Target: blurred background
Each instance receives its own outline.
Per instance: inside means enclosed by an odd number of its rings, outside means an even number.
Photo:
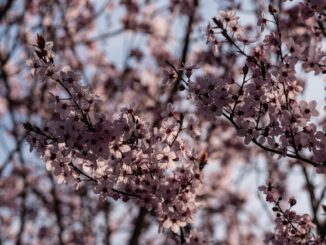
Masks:
[[[48,40],[54,42],[55,60],[57,64],[68,65],[82,74],[82,83],[101,99],[101,111],[110,115],[118,112],[121,107],[135,103],[143,115],[150,121],[155,122],[171,100],[178,111],[188,114],[194,114],[195,104],[189,100],[187,91],[177,91],[171,86],[162,86],[163,71],[168,68],[166,61],[180,68],[184,64],[198,64],[199,68],[194,75],[213,74],[222,78],[239,76],[242,59],[231,49],[215,50],[207,45],[205,32],[208,22],[222,10],[236,9],[247,35],[259,41],[259,28],[257,31],[257,13],[268,8],[267,1],[163,0],[154,1],[148,0],[70,0],[0,0],[0,6],[0,244],[168,244],[169,230],[158,234],[158,225],[154,217],[130,202],[108,200],[102,204],[92,190],[92,186],[82,183],[77,191],[71,183],[59,185],[36,153],[29,152],[29,145],[25,142],[26,133],[22,124],[26,121],[41,125],[49,116],[45,106],[46,96],[54,87],[50,84],[37,82],[32,76],[26,62],[31,56],[37,33],[42,35]],[[284,158],[279,160],[252,146],[244,146],[241,138],[235,137],[236,132],[226,121],[220,119],[213,123],[199,120],[201,133],[196,146],[208,152],[208,165],[205,169],[205,189],[202,194],[203,202],[202,208],[198,209],[196,222],[192,228],[203,231],[213,244],[261,244],[265,233],[272,230],[274,217],[257,188],[269,179],[275,180],[284,190],[285,196],[295,195],[298,200],[296,212],[312,214],[307,178],[311,180],[310,184],[314,186],[317,196],[324,195],[325,178],[317,175],[314,169],[307,168],[305,172],[298,166]],[[310,74],[301,74],[306,86],[302,98],[317,101],[320,111],[325,103],[325,84],[323,77]],[[315,218],[324,221],[323,211],[317,208]],[[289,2],[283,6],[284,12],[295,3]],[[270,1],[278,7],[284,1]]]

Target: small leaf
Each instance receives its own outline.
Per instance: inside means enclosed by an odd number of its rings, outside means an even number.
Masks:
[[[273,15],[278,11],[272,6],[274,5],[269,4],[269,5],[268,9],[270,14]]]
[[[46,44],[45,40],[41,35],[37,35],[37,44],[40,49],[44,49],[45,48],[45,44]]]
[[[203,169],[206,165],[208,161],[208,154],[205,150],[205,152],[202,152],[199,159],[199,169],[200,171],[203,170]]]
[[[40,59],[42,59],[43,55],[41,51],[35,50],[35,52]]]
[[[215,17],[214,16],[213,20],[215,24],[216,24],[218,28],[223,28],[223,24],[221,20],[219,20]]]
[[[322,205],[323,212],[326,214],[326,205]]]
[[[23,122],[23,126],[26,131],[32,131],[33,130],[33,126],[28,122],[24,123]]]

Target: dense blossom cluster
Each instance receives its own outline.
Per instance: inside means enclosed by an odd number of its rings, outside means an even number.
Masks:
[[[242,81],[237,83],[236,76],[222,79],[213,75],[205,75],[198,78],[194,81],[185,81],[198,106],[198,110],[209,120],[213,121],[218,116],[223,116],[229,120],[238,131],[238,135],[244,138],[245,145],[251,142],[270,152],[304,161],[316,167],[318,172],[325,173],[326,157],[326,124],[316,125],[314,118],[319,115],[316,106],[316,101],[305,101],[298,98],[303,89],[298,72],[295,67],[300,64],[305,72],[314,71],[316,75],[323,72],[326,62],[325,52],[321,51],[319,46],[320,36],[314,36],[311,42],[301,42],[291,37],[282,38],[284,34],[280,30],[282,22],[274,8],[270,6],[270,14],[273,19],[268,21],[276,26],[275,31],[271,31],[265,35],[262,42],[251,47],[253,53],[246,53],[242,47],[248,45],[249,38],[245,36],[234,10],[227,12],[222,11],[217,18],[213,18],[213,25],[209,24],[206,31],[207,39],[213,46],[217,43],[228,43],[247,60],[242,69]],[[315,5],[306,4],[301,6],[298,13],[302,18],[302,22],[306,21],[311,15],[306,16],[305,13],[314,11]],[[263,25],[261,19],[258,24]]]
[[[39,127],[26,123],[25,128],[28,132],[27,140],[31,146],[31,150],[35,148],[41,155],[46,164],[47,169],[52,171],[61,183],[73,178],[77,188],[82,180],[94,182],[94,192],[98,194],[102,201],[110,197],[116,200],[120,198],[124,201],[133,200],[140,206],[154,212],[163,229],[168,227],[175,233],[179,233],[179,229],[194,222],[194,218],[196,207],[196,190],[201,183],[201,173],[204,163],[200,161],[198,153],[189,151],[179,134],[184,128],[185,119],[182,114],[175,113],[173,107],[169,104],[166,111],[162,112],[163,121],[161,126],[150,133],[148,125],[137,116],[133,107],[123,108],[121,113],[111,117],[93,111],[93,104],[96,100],[80,82],[80,77],[68,68],[59,66],[53,63],[52,42],[45,42],[42,36],[38,36],[34,59],[28,61],[34,75],[41,82],[55,82],[65,93],[66,98],[51,93],[48,98],[49,110],[53,110],[53,118],[43,126]],[[196,130],[193,125],[191,131]]]

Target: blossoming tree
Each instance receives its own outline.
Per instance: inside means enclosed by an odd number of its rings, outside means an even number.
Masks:
[[[134,0],[114,1],[56,1],[34,0],[30,1],[7,1],[0,5],[1,36],[0,57],[1,64],[0,103],[2,155],[0,169],[0,241],[8,244],[165,244],[324,244],[326,237],[325,205],[326,140],[325,91],[316,91],[314,95],[319,98],[304,99],[304,92],[317,87],[325,87],[323,77],[326,72],[326,54],[322,46],[326,33],[326,1],[293,1],[231,1],[226,5],[215,6],[212,2],[196,0],[178,1],[138,1]],[[213,7],[221,9],[208,18],[206,10]],[[305,194],[296,198],[298,188]],[[122,40],[126,45],[117,52]],[[297,210],[299,204],[304,210]]]

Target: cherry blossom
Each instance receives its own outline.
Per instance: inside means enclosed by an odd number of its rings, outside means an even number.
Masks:
[[[235,1],[137,1],[133,0],[119,1],[54,1],[36,0],[32,1],[8,1],[1,4],[0,68],[0,149],[0,242],[19,244],[116,244],[324,244],[326,235],[323,212],[325,204],[326,142],[325,108],[322,88],[326,71],[324,40],[326,36],[324,1],[261,1],[257,4],[246,5]]]

